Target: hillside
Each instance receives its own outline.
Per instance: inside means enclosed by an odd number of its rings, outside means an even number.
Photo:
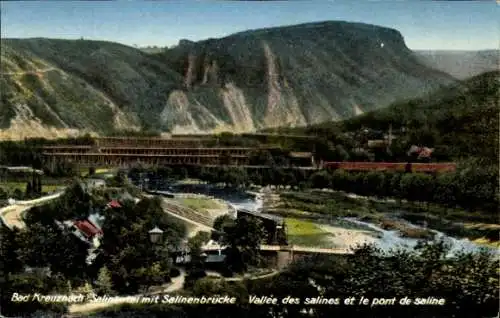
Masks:
[[[500,89],[500,71],[494,71],[485,73],[446,87],[424,97],[396,103],[386,108],[374,111],[337,123],[325,123],[306,128],[288,129],[279,129],[284,132],[328,135],[334,139],[339,139],[339,136],[352,134],[367,129],[387,132],[388,127],[392,126],[394,134],[398,137],[393,145],[393,153],[399,148],[405,153],[412,144],[436,148],[434,154],[438,159],[460,161],[467,158],[476,158],[487,164],[498,164],[499,143]]]
[[[183,75],[187,90],[182,92],[182,100],[190,100],[188,107],[172,101],[170,109],[179,109],[179,113],[206,104],[215,105],[209,109],[213,115],[229,123],[238,122],[238,128],[246,130],[283,125],[295,126],[320,122],[329,119],[337,120],[347,118],[378,107],[382,107],[401,98],[411,97],[436,88],[451,81],[449,76],[422,66],[406,45],[400,33],[396,30],[365,24],[341,22],[323,22],[242,32],[220,39],[211,39],[195,43],[186,41],[162,54],[176,70]],[[181,123],[187,126],[192,125],[188,117]]]
[[[415,51],[419,59],[427,66],[447,73],[458,79],[466,79],[489,71],[500,70],[500,50],[483,50],[481,51]]]
[[[177,132],[248,131],[280,125],[295,126],[348,118],[379,107],[383,107],[399,99],[418,96],[452,82],[452,78],[446,74],[423,66],[406,46],[400,33],[395,30],[371,25],[342,22],[324,22],[243,32],[219,39],[211,39],[199,42],[181,41],[178,46],[156,54],[110,42],[79,40],[31,39],[2,39],[1,74],[2,95],[0,111],[0,138],[21,138],[33,135],[49,137],[88,131],[104,134],[115,130],[150,128]]]
[[[64,135],[68,130],[75,131],[83,130],[104,133],[117,129],[139,129],[154,117],[154,108],[180,81],[180,76],[161,63],[151,58],[146,54],[136,49],[115,43],[79,40],[27,39],[29,40],[2,40],[1,63],[2,106],[0,110],[0,128],[4,129],[4,135],[30,135],[36,127],[34,135]]]

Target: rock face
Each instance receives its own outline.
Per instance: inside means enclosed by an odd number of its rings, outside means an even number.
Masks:
[[[423,65],[414,53],[407,48],[400,33],[396,30],[365,24],[342,22],[323,22],[242,32],[224,38],[193,42],[184,39],[175,47],[151,54],[116,43],[79,40],[28,39],[24,40],[8,39],[2,40],[1,84],[3,89],[0,112],[0,137],[22,138],[22,132],[29,127],[38,127],[32,134],[48,136],[87,131],[105,133],[113,130],[151,128],[175,132],[252,131],[262,128],[281,126],[299,126],[331,120],[340,120],[377,108],[384,107],[397,100],[414,97],[429,92],[453,81],[451,76]]]

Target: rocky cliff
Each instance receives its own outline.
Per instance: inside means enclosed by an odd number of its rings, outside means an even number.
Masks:
[[[402,35],[396,30],[365,24],[342,22],[323,22],[242,32],[224,38],[193,42],[182,39],[177,46],[161,52],[148,54],[138,49],[114,43],[82,40],[28,39],[2,39],[0,84],[3,91],[0,110],[0,138],[20,138],[32,135],[52,136],[90,131],[102,134],[115,130],[151,128],[176,132],[251,131],[266,127],[307,125],[324,121],[344,119],[373,109],[384,107],[397,100],[419,96],[452,82],[453,78],[446,74],[423,65],[416,55],[406,47]]]

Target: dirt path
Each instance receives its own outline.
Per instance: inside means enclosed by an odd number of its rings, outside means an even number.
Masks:
[[[74,304],[69,306],[69,314],[81,314],[99,310],[112,306],[130,302],[125,299],[131,297],[123,297],[121,298],[117,298],[110,301],[104,302],[92,302],[81,304]],[[131,296],[138,299],[142,296],[149,295],[147,296],[165,293],[172,293],[182,289],[184,285],[186,272],[180,268],[180,276],[172,278],[172,282],[167,285],[162,286],[153,291],[146,294],[139,294]]]
[[[255,280],[267,278],[278,275],[281,271],[275,270],[272,272],[267,274],[255,276],[247,277],[223,277],[220,273],[212,271],[206,271],[207,275],[213,279],[218,279],[228,281],[236,281],[251,280]]]
[[[2,221],[5,222],[8,227],[12,227],[15,226],[22,229],[25,225],[22,220],[22,216],[23,212],[28,210],[35,206],[41,205],[56,199],[61,196],[63,192],[59,193],[50,195],[36,199],[28,201],[18,201],[14,204],[1,209],[0,210],[0,216],[2,217]]]

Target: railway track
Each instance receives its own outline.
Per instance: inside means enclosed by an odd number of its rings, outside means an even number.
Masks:
[[[213,219],[194,210],[176,203],[164,198],[163,203],[163,207],[171,213],[190,220],[203,225],[212,229],[213,225]]]

